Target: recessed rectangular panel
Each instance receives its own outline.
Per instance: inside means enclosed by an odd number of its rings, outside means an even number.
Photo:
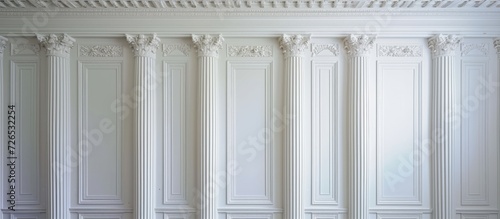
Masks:
[[[422,120],[421,112],[422,108],[421,99],[421,63],[388,62],[390,63],[377,63],[377,111],[376,115],[377,161],[377,205],[421,205],[421,167],[420,163],[417,159],[421,158],[420,153],[421,120]]]
[[[11,103],[15,104],[16,114],[15,116],[16,124],[15,136],[16,135],[17,170],[15,186],[17,187],[16,204],[21,205],[23,204],[34,205],[40,204],[39,189],[40,166],[39,151],[40,146],[39,131],[39,113],[40,109],[39,104],[39,78],[38,63],[34,61],[13,61],[11,64],[11,93],[12,99]]]
[[[79,204],[122,204],[121,177],[121,138],[122,126],[120,113],[112,112],[112,104],[121,98],[122,62],[81,62],[79,65],[78,81],[79,91],[78,95],[79,99],[78,121],[79,127],[79,143],[78,141],[80,163],[79,168]]]
[[[461,111],[462,115],[461,138],[461,187],[461,199],[462,205],[481,206],[485,206],[489,205],[488,188],[488,152],[487,148],[490,131],[488,129],[488,97],[491,98],[495,95],[487,86],[489,79],[486,69],[487,67],[487,62],[472,62],[464,61],[462,64],[462,74]]]
[[[78,219],[122,219],[122,214],[111,214],[108,213],[104,214],[79,214]]]
[[[272,63],[263,61],[265,62],[231,62],[228,64],[227,87],[227,134],[228,160],[227,158],[228,176],[227,199],[228,204],[272,204],[272,170],[271,159],[273,131],[271,127],[272,87]]]
[[[227,214],[227,219],[273,219],[273,215],[271,214],[259,214],[255,213],[257,214]]]
[[[164,160],[164,204],[188,204],[186,192],[186,154],[185,123],[186,119],[185,110],[186,110],[185,103],[185,82],[187,64],[184,62],[171,62],[163,64],[166,72],[164,91],[164,125],[165,129],[164,138],[165,149]]]
[[[422,215],[410,215],[407,213],[402,213],[400,214],[377,214],[377,219],[422,219]]]
[[[339,122],[338,113],[338,75],[336,62],[313,62],[312,83],[312,157],[312,204],[338,204],[338,126]]]

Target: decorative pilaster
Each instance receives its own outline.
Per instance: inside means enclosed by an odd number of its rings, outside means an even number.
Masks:
[[[373,46],[375,40],[375,36],[365,35],[351,35],[344,39],[344,47],[347,51],[348,59],[348,113],[349,111],[348,124],[349,170],[349,219],[368,219],[368,212],[369,208],[368,203],[369,186],[368,171],[368,160],[369,124],[369,120],[368,116],[369,112],[369,99],[368,83],[370,70],[369,66],[369,53]]]
[[[455,50],[460,43],[461,38],[453,35],[438,35],[428,39],[428,45],[432,53],[432,102],[431,107],[432,111],[431,136],[434,148],[432,167],[433,173],[432,183],[433,187],[433,219],[451,219],[455,218],[452,211],[452,151],[454,146],[453,135],[454,120],[448,118],[454,111],[456,86],[455,80],[458,76],[455,67]]]
[[[155,90],[150,87],[154,86],[155,70],[155,62],[156,52],[160,43],[160,39],[154,33],[152,36],[138,35],[134,36],[126,34],[126,38],[131,47],[135,57],[135,83],[136,95],[138,100],[134,116],[135,132],[135,145],[136,149],[135,192],[135,219],[151,219],[155,218],[155,212],[154,208],[155,198],[155,180],[154,176],[155,168],[154,158],[156,142],[156,127],[155,123],[157,119],[155,112]]]
[[[36,35],[42,46],[46,48],[48,67],[48,151],[49,158],[48,183],[48,201],[47,218],[56,219],[65,219],[70,218],[69,205],[70,207],[70,173],[67,169],[70,164],[70,155],[69,151],[70,145],[70,126],[70,75],[71,73],[69,67],[70,51],[73,46],[75,39],[66,34],[56,35],[57,34],[41,35]]]
[[[303,75],[304,71],[303,66],[303,57],[310,44],[310,36],[300,35],[285,35],[279,38],[279,43],[285,57],[285,85],[284,114],[289,119],[285,125],[284,134],[284,144],[285,152],[284,156],[285,162],[285,167],[284,216],[285,219],[302,219],[304,216],[303,201],[303,188],[302,184],[303,174],[303,125]]]
[[[217,219],[216,186],[216,167],[217,133],[216,116],[216,103],[217,89],[216,84],[218,69],[218,60],[219,52],[225,39],[220,35],[216,36],[206,35],[192,35],[193,42],[198,52],[199,82],[199,112],[200,142],[201,162],[200,188],[201,196],[199,213],[201,219]]]

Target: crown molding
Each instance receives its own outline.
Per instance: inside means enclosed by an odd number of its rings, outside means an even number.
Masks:
[[[439,1],[417,0],[401,0],[397,1],[389,0],[288,0],[159,0],[155,1],[141,0],[60,0],[53,0],[49,1],[39,0],[11,0],[0,2],[0,8],[7,8],[16,10],[30,8],[51,8],[70,9],[79,8],[87,10],[99,8],[110,9],[108,8],[123,9],[133,8],[152,9],[223,9],[240,10],[256,8],[267,9],[277,9],[281,8],[290,9],[312,9],[316,8],[342,10],[358,10],[362,9],[375,10],[391,8],[420,10],[425,9],[435,10],[450,9],[478,9],[485,10],[498,8],[500,4],[499,0],[481,1],[461,1],[447,0]]]
[[[210,8],[125,8],[78,8],[62,9],[54,7],[50,8],[0,8],[0,35],[9,37],[16,36],[33,37],[35,33],[66,33],[74,37],[123,37],[124,33],[136,34],[147,33],[157,33],[159,37],[191,37],[192,33],[215,34],[221,34],[226,37],[278,37],[285,33],[310,34],[314,37],[344,37],[350,34],[374,34],[381,37],[429,37],[439,33],[460,35],[466,37],[500,37],[500,7],[488,8],[459,8],[452,9],[434,8],[430,9],[390,8],[373,9],[365,8],[322,9],[318,8],[274,8],[265,6],[239,9],[226,10]]]

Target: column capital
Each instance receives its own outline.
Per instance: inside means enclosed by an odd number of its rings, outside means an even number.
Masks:
[[[374,35],[357,35],[351,34],[351,35],[345,38],[344,41],[344,47],[347,52],[348,56],[361,56],[368,55],[373,46],[376,36]]]
[[[299,35],[301,34],[293,35],[283,34],[279,39],[280,48],[281,48],[283,53],[285,57],[296,56],[303,56],[306,49],[309,48],[311,37],[311,35]]]
[[[6,48],[8,39],[2,36],[0,36],[0,55],[3,55],[5,48]]]
[[[439,56],[450,56],[454,55],[456,49],[460,43],[462,39],[462,38],[456,35],[446,35],[440,34],[429,38],[428,41],[428,45],[431,51],[431,52],[434,57]]]
[[[496,38],[494,41],[494,46],[497,50],[497,54],[499,55],[500,58],[500,38]]]
[[[157,37],[156,33],[155,33],[150,36],[147,36],[143,34],[135,35],[125,34],[127,40],[130,45],[131,49],[133,50],[134,56],[144,56],[148,57],[155,58],[156,52],[156,51],[159,47],[160,43],[160,39]]]
[[[50,34],[46,35],[36,34],[36,36],[41,45],[46,48],[47,52],[45,53],[48,55],[61,56],[65,56],[69,55],[71,48],[73,47],[76,40],[68,35],[66,34],[62,34],[58,35],[54,34]]]
[[[206,34],[204,35],[197,35],[193,34],[192,37],[193,42],[198,52],[198,56],[205,56],[218,57],[219,55],[219,51],[222,47],[222,43],[224,42],[224,38],[220,34],[215,36]]]

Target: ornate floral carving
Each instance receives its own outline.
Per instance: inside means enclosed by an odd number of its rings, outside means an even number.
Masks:
[[[141,34],[134,36],[127,34],[126,33],[126,38],[130,45],[133,51],[135,56],[146,56],[154,58],[156,53],[156,51],[159,47],[160,43],[160,40],[155,33],[150,36],[146,36],[142,34]]]
[[[338,45],[336,44],[315,44],[312,46],[312,50],[313,56],[316,56],[322,52],[326,50],[330,51],[333,54],[331,55],[338,56],[339,54]]]
[[[36,34],[37,38],[43,47],[44,46],[47,50],[47,55],[51,55],[64,56],[69,55],[69,53],[75,42],[75,39],[66,34],[57,35],[55,34],[44,35]]]
[[[224,38],[220,35],[216,36],[206,35],[192,35],[192,39],[199,56],[209,56],[218,57],[219,55],[219,51],[222,47],[222,43],[224,42]]]
[[[123,55],[123,48],[122,46],[114,45],[81,45],[79,49],[79,54],[80,56],[91,57],[122,57]]]
[[[460,42],[462,38],[455,35],[446,35],[440,34],[435,36],[428,39],[428,44],[431,51],[434,56],[440,56],[447,55],[445,56],[454,55],[455,50],[460,43]]]
[[[385,57],[421,57],[422,55],[422,49],[420,46],[414,45],[400,46],[402,45],[382,45],[378,47],[378,56]]]
[[[488,48],[487,44],[483,43],[477,44],[479,43],[473,43],[465,44],[467,43],[462,43],[461,46],[461,55],[464,56],[470,55],[469,54],[470,52],[474,50],[477,50],[481,52],[482,56],[487,56],[488,52]]]
[[[309,35],[291,35],[283,34],[279,39],[280,48],[281,48],[285,57],[294,56],[303,56],[306,49],[309,48],[311,36]]]
[[[368,55],[373,45],[376,38],[374,35],[350,35],[344,39],[344,47],[346,50],[348,55],[353,56],[361,56]]]
[[[272,47],[270,46],[228,46],[228,56],[233,57],[272,57]]]
[[[167,56],[171,54],[172,54],[173,51],[177,50],[181,52],[184,56],[188,56],[191,49],[191,48],[189,45],[185,44],[172,44],[166,45],[168,44],[163,44],[163,56]]]
[[[25,43],[21,44],[11,44],[11,55],[20,55],[25,54],[34,55],[38,55],[40,50],[40,45],[35,43]]]
[[[0,36],[0,55],[3,55],[5,49],[7,44],[7,40],[8,42],[7,38]]]
[[[500,38],[498,38],[494,40],[494,46],[497,50],[497,54],[498,54],[500,58]]]

